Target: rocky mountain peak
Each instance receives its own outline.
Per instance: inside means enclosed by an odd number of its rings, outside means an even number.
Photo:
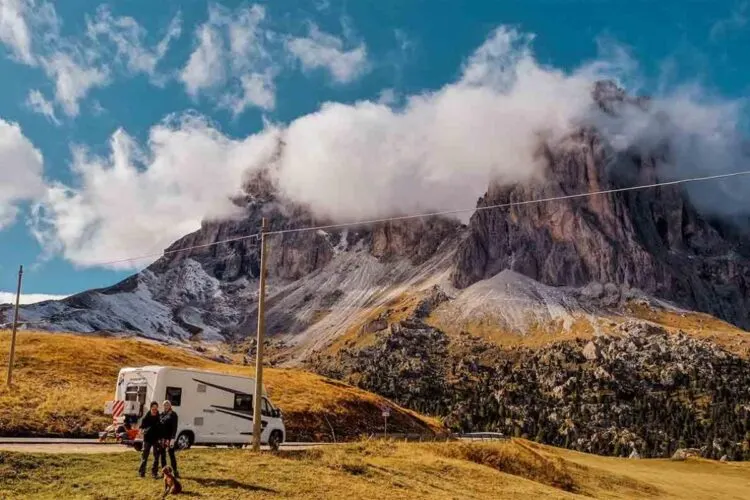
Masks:
[[[630,152],[618,153],[594,130],[582,129],[545,148],[547,168],[538,179],[527,184],[507,186],[492,185],[477,205],[485,207],[539,199],[559,198],[551,201],[478,211],[472,216],[467,233],[458,249],[452,279],[455,286],[464,288],[508,268],[542,283],[555,286],[582,286],[592,282],[617,284],[639,289],[650,295],[672,301],[681,306],[713,314],[742,326],[749,326],[750,261],[740,258],[744,247],[737,237],[724,237],[733,233],[725,227],[722,231],[698,212],[680,186],[668,186],[636,191],[613,192],[589,197],[574,197],[579,194],[652,184],[661,180],[659,159]],[[627,97],[610,84],[604,83],[594,88],[598,101],[613,110],[612,103],[627,101]]]

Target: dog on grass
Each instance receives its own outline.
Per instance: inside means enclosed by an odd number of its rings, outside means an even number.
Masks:
[[[165,466],[162,470],[164,482],[164,489],[162,497],[163,498],[170,494],[178,494],[182,492],[182,486],[180,482],[174,475],[173,470],[171,466]]]

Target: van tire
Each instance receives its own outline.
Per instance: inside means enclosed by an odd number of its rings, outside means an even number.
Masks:
[[[269,437],[268,444],[272,451],[278,451],[283,438],[281,431],[275,430],[277,431],[273,431]]]
[[[194,436],[192,432],[188,431],[182,431],[178,436],[175,442],[175,448],[179,450],[184,450],[189,449],[193,445],[194,441]]]

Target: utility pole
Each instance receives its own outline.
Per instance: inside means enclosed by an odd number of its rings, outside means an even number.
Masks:
[[[265,331],[265,293],[267,257],[267,244],[266,240],[267,222],[265,216],[262,220],[261,239],[261,254],[258,303],[258,313],[257,328],[255,388],[253,400],[253,440],[252,447],[253,451],[259,451],[261,442],[261,433],[262,429],[261,422],[262,388],[264,339]]]
[[[22,281],[23,271],[23,267],[22,264],[19,268],[16,299],[14,313],[11,341],[8,365],[6,385],[10,387],[12,383],[12,375],[14,362],[17,327],[18,322],[19,306]]]

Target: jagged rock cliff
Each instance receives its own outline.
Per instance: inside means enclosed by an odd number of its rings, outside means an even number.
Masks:
[[[470,221],[468,231],[457,252],[453,281],[460,289],[510,268],[542,283],[556,286],[582,286],[592,282],[624,285],[673,302],[683,307],[709,313],[746,327],[750,324],[750,261],[742,256],[742,243],[727,233],[726,238],[694,208],[678,185],[645,190],[619,192],[583,198],[569,198],[536,205],[523,205],[476,212]],[[582,193],[655,183],[660,181],[654,159],[614,155],[594,131],[582,131],[547,151],[549,167],[543,179],[530,185],[505,187],[493,185],[479,202],[480,207],[509,204],[531,199],[556,198]]]

